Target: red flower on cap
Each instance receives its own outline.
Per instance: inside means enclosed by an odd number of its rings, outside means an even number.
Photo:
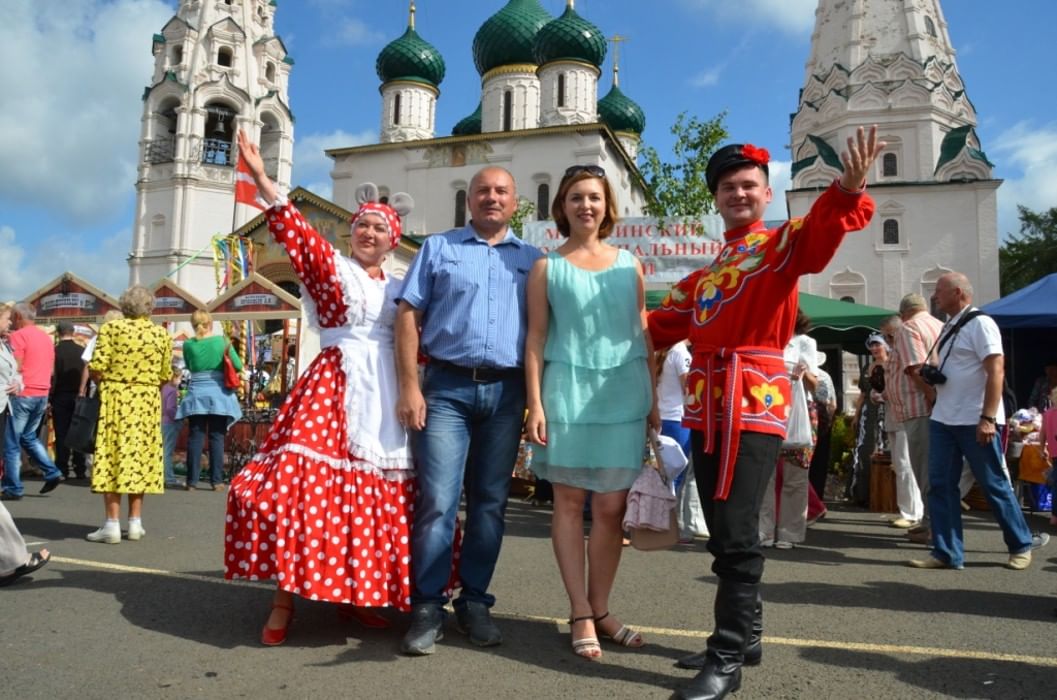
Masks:
[[[743,157],[761,166],[765,166],[769,163],[770,157],[769,153],[766,149],[760,148],[750,144],[744,144],[741,149]]]

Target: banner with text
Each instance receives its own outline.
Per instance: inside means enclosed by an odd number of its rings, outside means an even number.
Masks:
[[[666,219],[662,228],[653,217],[636,217],[621,219],[606,241],[612,245],[628,250],[642,262],[648,284],[672,284],[694,271],[710,263],[722,248],[724,227],[721,217],[716,214],[696,220]],[[560,246],[565,239],[556,228],[552,220],[523,223],[522,236],[524,240],[538,247],[545,253]]]

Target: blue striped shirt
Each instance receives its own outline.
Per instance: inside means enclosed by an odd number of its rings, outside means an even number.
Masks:
[[[533,264],[542,254],[539,250],[516,237],[509,229],[505,238],[495,246],[487,245],[469,224],[464,227],[428,236],[406,275],[400,298],[423,313],[421,348],[427,355],[466,367],[510,368],[523,366],[524,350],[527,323],[526,292],[527,276]]]

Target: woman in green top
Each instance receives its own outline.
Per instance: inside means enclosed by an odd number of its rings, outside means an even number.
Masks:
[[[618,218],[611,188],[599,166],[573,166],[566,171],[551,209],[555,224],[568,241],[534,264],[527,282],[528,328],[525,357],[527,400],[526,436],[535,444],[532,471],[554,484],[552,540],[560,572],[570,600],[573,651],[591,660],[601,656],[598,633],[628,647],[643,646],[642,636],[609,614],[609,598],[622,551],[622,525],[627,493],[642,468],[648,421],[656,430],[661,426],[653,390],[652,349],[645,327],[643,266],[629,253],[605,242]],[[585,556],[583,536],[583,507],[591,492],[592,523]]]
[[[187,393],[177,408],[176,419],[188,418],[190,431],[187,446],[187,478],[185,489],[197,488],[200,470],[200,461],[207,431],[209,436],[210,487],[215,491],[223,488],[224,440],[228,428],[242,416],[236,393],[223,384],[223,354],[227,352],[237,370],[242,371],[242,362],[226,337],[211,335],[213,322],[211,315],[202,309],[192,313],[191,321],[195,331],[195,338],[186,340],[183,345],[183,359],[191,375]]]

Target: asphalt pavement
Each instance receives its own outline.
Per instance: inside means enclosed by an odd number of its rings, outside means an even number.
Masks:
[[[648,645],[637,651],[606,645],[601,662],[582,661],[570,651],[565,598],[549,542],[550,510],[511,500],[507,532],[493,587],[498,602],[493,611],[506,639],[500,648],[476,649],[450,624],[435,656],[403,658],[397,649],[407,620],[394,612],[390,630],[370,631],[338,616],[330,605],[299,600],[287,644],[266,649],[257,642],[271,596],[271,583],[228,583],[222,578],[221,555],[226,492],[176,491],[146,498],[143,540],[112,545],[88,543],[83,537],[102,523],[102,499],[81,482],[69,481],[47,496],[36,496],[40,482],[29,480],[24,500],[5,503],[33,550],[45,545],[54,554],[50,565],[0,591],[0,665],[4,669],[0,697],[11,698],[519,698],[665,698],[693,674],[671,666],[677,656],[702,649],[711,625],[715,584],[704,539],[663,552],[625,551],[611,605],[612,613],[644,633]],[[1006,570],[1002,534],[986,512],[966,515],[967,564],[963,571],[913,570],[903,563],[926,552],[889,527],[881,514],[832,505],[829,516],[810,530],[805,545],[789,551],[769,550],[764,580],[765,632],[763,665],[746,670],[739,698],[1053,698],[1057,684],[1057,616],[1057,542],[1037,552],[1031,568],[1021,572]],[[1057,534],[1043,514],[1029,515],[1032,528]]]

